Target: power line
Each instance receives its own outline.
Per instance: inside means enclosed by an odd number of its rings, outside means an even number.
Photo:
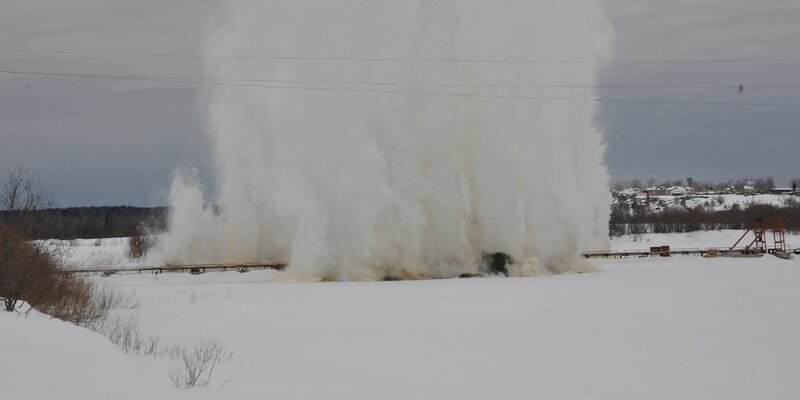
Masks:
[[[786,103],[756,103],[734,102],[685,101],[677,100],[637,100],[606,98],[582,98],[506,95],[416,91],[364,89],[278,85],[272,84],[258,84],[229,82],[187,78],[178,79],[167,77],[124,75],[87,74],[50,72],[41,72],[10,70],[0,70],[1,74],[10,74],[80,78],[142,81],[199,85],[226,86],[261,88],[303,90],[333,92],[410,95],[460,97],[471,98],[514,99],[548,101],[564,101],[637,104],[674,104],[697,105],[736,106],[785,107],[800,107],[800,104]]]
[[[385,86],[451,87],[522,88],[582,89],[641,89],[648,90],[652,89],[703,90],[709,90],[720,89],[724,90],[757,89],[800,89],[800,85],[754,85],[750,86],[732,85],[693,85],[689,86],[681,85],[576,85],[554,84],[526,84],[504,83],[461,83],[439,82],[401,82],[338,80],[287,80],[275,79],[194,77],[138,75],[115,75],[81,74],[46,72],[18,71],[5,70],[0,73],[13,74],[88,77],[108,78],[112,76],[119,79],[144,80],[159,80],[204,82],[247,83],[307,84]]]
[[[441,63],[542,63],[546,64],[553,63],[557,64],[582,63],[789,63],[800,62],[800,58],[693,58],[671,59],[666,58],[622,59],[520,59],[464,58],[412,58],[390,57],[322,57],[300,56],[256,55],[231,55],[209,54],[139,52],[91,51],[51,50],[27,49],[0,49],[0,53],[43,54],[69,55],[146,57],[169,58],[216,59],[265,60],[304,61],[327,61],[338,62],[343,61],[366,62],[418,62]]]
[[[132,79],[161,79],[212,82],[253,83],[305,84],[388,86],[446,87],[516,88],[542,88],[565,89],[675,89],[683,90],[702,89],[710,89],[739,90],[741,85],[713,85],[691,86],[649,85],[575,85],[541,84],[490,83],[459,83],[437,82],[396,82],[337,80],[294,80],[226,78],[200,77],[160,76],[137,75],[117,75]],[[773,85],[769,86],[761,85],[745,86],[741,89],[800,89],[800,85]],[[84,74],[88,76],[92,74]]]

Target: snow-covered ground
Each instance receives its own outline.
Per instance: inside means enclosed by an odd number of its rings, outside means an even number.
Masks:
[[[121,266],[128,266],[141,265],[141,260],[131,259],[128,256],[129,249],[128,244],[129,238],[106,238],[102,239],[91,239],[57,240],[53,239],[44,241],[48,246],[60,248],[66,250],[70,267],[75,268],[110,267]]]
[[[718,231],[701,231],[685,233],[666,233],[662,234],[654,233],[638,235],[629,235],[612,238],[611,247],[614,250],[645,250],[652,246],[658,246],[667,245],[674,249],[685,248],[728,248],[732,246],[741,238],[745,231],[737,230],[722,230]],[[788,248],[800,248],[800,235],[787,233],[785,238]],[[741,244],[737,247],[742,247],[752,241],[753,237],[751,232]],[[773,237],[771,232],[767,232],[766,236],[769,244],[773,244]]]
[[[756,205],[770,205],[778,208],[793,206],[800,202],[800,196],[792,194],[754,194],[750,195],[736,194],[703,194],[684,196],[675,196],[669,195],[651,196],[649,203],[644,193],[639,195],[616,199],[616,202],[623,202],[629,205],[634,203],[647,206],[651,212],[657,212],[665,210],[682,209],[702,209],[715,212],[729,210],[735,207],[743,209]]]
[[[232,361],[220,367],[219,380],[207,388],[188,391],[170,388],[166,363],[113,353],[99,335],[83,332],[93,343],[58,350],[77,339],[53,329],[50,335],[65,338],[57,340],[20,334],[15,337],[18,346],[36,347],[38,342],[46,342],[36,353],[1,351],[15,359],[33,358],[54,368],[83,368],[97,353],[144,374],[120,384],[120,392],[135,384],[133,392],[161,399],[170,397],[249,399],[273,398],[322,399],[509,399],[532,398],[561,399],[800,399],[800,345],[800,258],[787,261],[768,256],[756,259],[681,257],[596,261],[601,272],[518,279],[494,278],[394,282],[300,283],[283,282],[279,272],[131,275],[91,278],[138,298],[137,309],[116,311],[119,317],[136,316],[143,334],[159,336],[163,343],[191,342],[201,337],[217,339],[235,353]],[[725,231],[693,234],[654,235],[614,240],[614,248],[643,248],[649,242],[677,247],[723,247],[741,233]],[[0,329],[50,330],[38,319],[9,321],[8,314],[0,322]],[[95,370],[99,379],[120,379],[116,369]],[[67,386],[52,398],[69,398],[75,389]],[[4,386],[18,384],[0,374]],[[790,244],[800,244],[798,237],[790,237]],[[227,375],[234,379],[220,388]]]
[[[89,330],[33,312],[29,315],[0,311],[0,354],[2,358],[0,365],[0,396],[4,399],[53,399],[66,400],[149,399],[182,398],[185,393],[177,393],[165,384],[160,384],[148,378],[146,372],[138,361],[126,356],[103,336]]]

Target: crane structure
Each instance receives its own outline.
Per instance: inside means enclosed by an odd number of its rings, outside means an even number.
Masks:
[[[763,217],[756,218],[751,226],[729,250],[734,250],[752,231],[753,237],[752,241],[741,250],[742,254],[783,254],[787,253],[785,238],[783,218],[779,216],[772,219],[771,223],[767,224]],[[767,240],[767,230],[771,230],[773,235],[773,247],[768,247]]]

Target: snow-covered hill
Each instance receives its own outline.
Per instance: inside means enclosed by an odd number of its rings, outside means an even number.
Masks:
[[[756,205],[768,205],[776,207],[793,207],[800,204],[800,196],[791,193],[779,194],[732,194],[728,193],[720,194],[679,194],[673,195],[665,194],[648,196],[646,193],[629,189],[625,191],[615,193],[615,204],[631,207],[638,207],[651,212],[660,212],[665,210],[702,209],[708,211],[722,211],[736,209],[744,209]]]

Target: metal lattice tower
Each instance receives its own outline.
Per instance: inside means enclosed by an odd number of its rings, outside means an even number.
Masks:
[[[773,231],[774,247],[773,251],[777,253],[785,253],[787,250],[785,239],[784,226],[784,222],[783,217],[778,216],[773,219],[772,228]]]
[[[761,217],[755,219],[751,228],[747,230],[733,246],[731,246],[729,250],[734,250],[737,245],[746,237],[748,233],[753,232],[755,237],[752,242],[746,246],[742,252],[746,254],[762,254],[767,252],[767,246],[765,232],[766,234],[766,225]]]

